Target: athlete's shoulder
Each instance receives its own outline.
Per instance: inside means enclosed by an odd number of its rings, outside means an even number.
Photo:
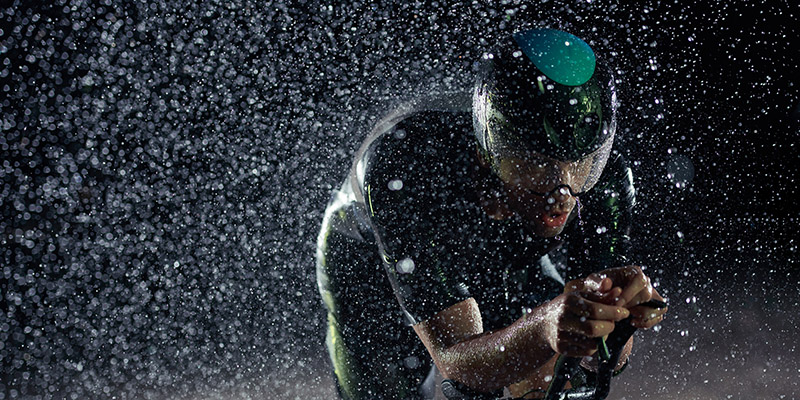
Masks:
[[[403,103],[390,112],[378,122],[362,146],[362,150],[370,146],[383,142],[388,138],[401,139],[401,142],[422,142],[432,140],[443,136],[453,129],[471,123],[471,106],[467,93],[460,92],[450,94],[425,96]]]
[[[355,162],[351,171],[359,186],[365,184],[369,176],[394,165],[405,166],[426,161],[426,157],[446,151],[458,143],[458,139],[471,132],[471,117],[469,100],[465,92],[445,95],[421,97],[402,104],[384,116],[375,126],[362,144],[355,157]]]

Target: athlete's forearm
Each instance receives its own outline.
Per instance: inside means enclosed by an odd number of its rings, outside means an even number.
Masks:
[[[505,387],[523,379],[548,362],[555,353],[545,339],[547,324],[545,320],[546,306],[540,306],[505,328],[473,337],[452,345],[437,352],[437,364],[446,378],[453,379],[479,391],[490,391]]]

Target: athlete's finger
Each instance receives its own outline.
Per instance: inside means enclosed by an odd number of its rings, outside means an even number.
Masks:
[[[627,280],[625,288],[624,286],[619,300],[617,301],[617,305],[627,305],[629,301],[633,299],[636,295],[646,287],[649,286],[649,279],[643,273],[639,267],[632,267],[626,274]]]
[[[631,299],[627,302],[625,306],[629,308],[635,307],[641,304],[649,301],[654,298],[655,292],[652,286],[648,284],[639,292]]]
[[[649,304],[654,302],[649,302],[635,307],[629,308],[630,312],[634,319],[643,319],[652,318],[663,315],[668,311],[668,307],[654,307],[644,305]],[[658,303],[665,304],[664,300],[657,292],[653,292],[653,300],[658,300]]]
[[[606,321],[583,319],[578,319],[567,325],[564,330],[567,332],[580,335],[586,338],[592,338],[601,337],[610,334],[614,329],[614,323],[610,321]]]
[[[568,297],[566,304],[568,313],[584,319],[592,320],[619,321],[629,316],[629,312],[626,308],[593,301],[579,295]]]
[[[632,318],[631,323],[634,326],[638,328],[649,328],[661,322],[668,310],[668,307],[657,308],[641,305],[631,308],[630,310]],[[657,292],[653,292],[653,300],[658,300],[658,302],[648,302],[650,303],[657,303],[666,304],[661,296]]]
[[[579,334],[584,336],[592,332],[593,328],[602,329],[604,326],[593,327],[589,325],[593,322],[607,322],[613,325],[614,321],[600,321],[589,318],[593,314],[591,304],[596,304],[580,297],[574,294],[565,298],[563,313],[557,324],[557,330],[561,332]]]
[[[594,291],[582,291],[578,293],[582,297],[591,301],[597,302],[602,299],[604,299],[607,295],[607,293],[605,293]]]
[[[647,317],[641,318],[633,318],[631,321],[631,325],[637,328],[644,329],[648,329],[660,323],[666,316],[663,314],[649,313]]]
[[[662,309],[647,308],[647,307],[638,306],[630,309],[630,315],[635,319],[651,319],[665,314],[667,310],[666,308]]]
[[[615,305],[620,296],[622,292],[622,289],[618,287],[613,287],[612,289],[604,293],[597,292],[593,292],[583,293],[584,297],[592,301],[604,304],[611,305]]]
[[[579,291],[582,292],[594,292],[603,293],[608,291],[613,288],[613,280],[606,278],[600,278],[597,274],[593,274],[588,277],[583,279],[576,279],[568,282],[565,286],[565,292]]]
[[[585,288],[591,291],[606,292],[613,288],[613,281],[607,277],[601,274],[593,273],[584,279],[583,284]]]
[[[615,321],[620,321],[630,316],[630,311],[623,307],[608,305],[600,303],[592,302],[587,309],[583,311],[585,318],[593,320]]]

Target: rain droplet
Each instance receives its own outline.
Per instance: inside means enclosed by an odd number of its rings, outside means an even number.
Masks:
[[[396,270],[400,273],[407,274],[412,273],[415,267],[415,264],[413,260],[409,258],[405,258],[397,263],[396,266]]]

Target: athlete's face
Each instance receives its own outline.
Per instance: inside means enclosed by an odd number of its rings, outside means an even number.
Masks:
[[[552,237],[561,233],[564,229],[569,215],[576,205],[577,201],[567,188],[559,185],[565,184],[584,177],[570,176],[575,173],[565,167],[554,165],[550,165],[546,168],[535,162],[512,157],[500,159],[496,165],[496,171],[502,182],[509,208],[523,219],[534,233],[541,237]],[[542,182],[549,182],[545,186]]]

